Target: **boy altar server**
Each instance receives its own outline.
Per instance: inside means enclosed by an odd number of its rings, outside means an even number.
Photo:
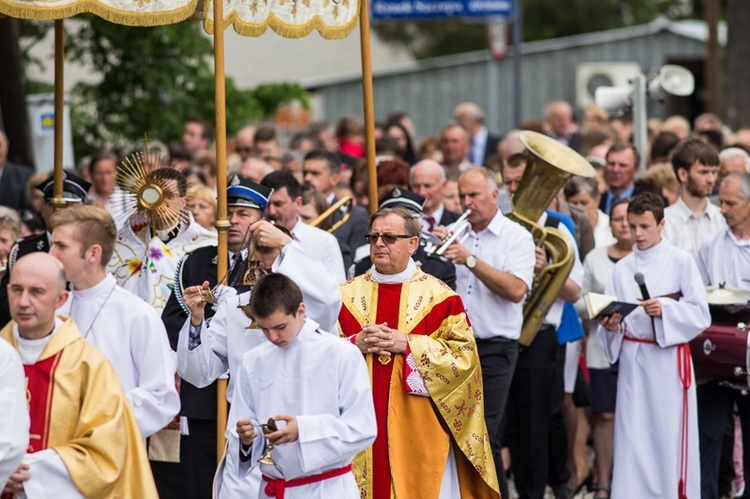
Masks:
[[[321,331],[316,322],[305,318],[305,307],[300,289],[292,280],[280,273],[263,277],[256,285],[250,301],[255,318],[268,341],[244,354],[238,374],[229,419],[236,422],[236,433],[231,431],[228,452],[240,452],[240,473],[247,473],[266,452],[268,442],[273,444],[271,456],[276,465],[262,464],[263,484],[257,497],[278,499],[313,498],[359,498],[360,494],[351,469],[351,462],[356,454],[370,447],[377,433],[374,406],[367,367],[358,349],[347,342]],[[263,437],[257,428],[270,418],[276,420],[280,429]]]
[[[694,258],[686,251],[674,247],[660,237],[664,226],[664,207],[660,198],[649,193],[635,195],[628,206],[627,214],[629,226],[636,243],[633,253],[621,259],[616,265],[605,293],[631,303],[638,301],[641,305],[624,319],[619,313],[600,319],[600,336],[605,352],[611,363],[620,361],[615,418],[614,467],[611,498],[657,497],[664,498],[700,498],[700,475],[696,396],[692,362],[688,343],[711,324],[704,286]],[[645,278],[649,298],[645,296],[633,277],[640,272]]]
[[[167,426],[181,408],[174,381],[175,359],[169,345],[166,331],[159,314],[154,308],[134,294],[118,286],[114,277],[106,272],[106,266],[112,255],[117,235],[115,222],[106,210],[91,206],[79,206],[56,212],[51,218],[52,242],[50,253],[62,263],[71,286],[68,300],[59,308],[59,313],[70,316],[80,328],[83,338],[101,351],[115,368],[143,437],[148,437]]]

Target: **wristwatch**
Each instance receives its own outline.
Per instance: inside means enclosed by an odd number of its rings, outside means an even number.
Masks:
[[[474,255],[470,255],[466,260],[465,264],[468,269],[472,270],[476,267],[477,261],[476,257]]]

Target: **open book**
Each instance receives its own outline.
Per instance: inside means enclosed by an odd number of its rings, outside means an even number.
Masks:
[[[589,318],[593,320],[619,313],[624,317],[633,311],[633,310],[640,305],[631,303],[617,301],[617,297],[601,294],[591,292],[584,296],[584,301]]]

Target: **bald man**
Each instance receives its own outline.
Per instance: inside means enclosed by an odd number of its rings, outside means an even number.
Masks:
[[[469,159],[472,164],[479,166],[486,166],[490,159],[496,154],[496,150],[501,137],[489,132],[486,126],[485,116],[483,111],[477,104],[470,102],[465,102],[458,105],[454,110],[453,115],[453,119],[458,122],[470,132],[472,144]]]
[[[35,252],[19,259],[11,275],[8,291],[12,320],[0,333],[20,354],[26,375],[30,430],[29,446],[18,471],[13,473],[3,489],[3,494],[23,494],[27,497],[133,497],[155,498],[157,494],[146,455],[144,442],[113,367],[97,349],[86,342],[71,318],[55,315],[55,310],[66,301],[65,272],[62,264],[48,253]]]
[[[446,183],[445,169],[436,161],[427,159],[421,161],[414,165],[410,171],[409,178],[410,190],[415,193],[425,198],[421,219],[423,230],[430,231],[436,226],[441,225],[447,226],[457,220],[460,215],[446,209],[443,203],[443,189]]]

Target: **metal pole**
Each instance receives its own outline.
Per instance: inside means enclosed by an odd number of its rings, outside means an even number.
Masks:
[[[55,46],[54,51],[54,184],[53,197],[50,202],[55,210],[59,210],[65,206],[63,195],[63,144],[64,100],[64,22],[61,18],[60,20],[55,20],[54,31]]]
[[[513,28],[513,45],[514,49],[513,56],[513,128],[518,127],[522,120],[522,101],[523,97],[522,92],[522,59],[521,48],[523,27],[522,0],[513,0],[514,27]]]
[[[640,74],[634,78],[633,85],[633,124],[634,144],[640,153],[639,176],[642,176],[646,169],[647,123],[647,105],[646,96],[647,76]]]
[[[215,97],[216,139],[217,169],[217,220],[215,225],[218,233],[218,247],[217,276],[226,275],[228,264],[227,231],[231,224],[227,220],[226,135],[225,63],[224,52],[223,0],[214,0],[214,33]],[[225,434],[227,419],[227,402],[226,395],[227,379],[218,379],[217,389],[217,462],[222,458],[225,445]]]
[[[373,83],[371,61],[369,10],[369,0],[361,0],[360,21],[361,51],[362,78],[364,109],[364,114],[366,145],[366,153],[368,176],[369,212],[374,213],[378,208],[377,166],[375,162],[376,155],[375,150],[374,123]]]

